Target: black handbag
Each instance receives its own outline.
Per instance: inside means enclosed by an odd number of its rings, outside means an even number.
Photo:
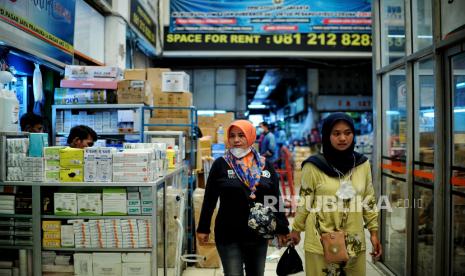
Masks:
[[[277,224],[275,215],[272,210],[270,206],[265,206],[261,203],[253,202],[251,205],[248,221],[248,226],[253,230],[260,236],[267,239],[270,239],[274,237],[276,228],[276,224]]]
[[[289,245],[279,260],[278,264],[277,265],[276,272],[278,276],[284,276],[301,272],[303,271],[303,268],[302,261],[295,248],[293,245]]]

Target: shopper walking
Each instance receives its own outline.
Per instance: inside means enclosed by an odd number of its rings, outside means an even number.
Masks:
[[[207,182],[205,194],[197,230],[197,239],[202,243],[207,242],[209,238],[211,218],[219,197],[220,201],[219,208],[215,223],[215,242],[222,264],[225,276],[244,275],[244,265],[246,276],[264,276],[264,271],[268,240],[258,234],[248,226],[248,222],[251,204],[255,202],[264,203],[266,196],[275,199],[273,207],[277,208],[280,194],[277,176],[272,165],[261,157],[252,146],[256,138],[256,130],[250,122],[245,120],[237,120],[232,123],[226,132],[228,145],[228,149],[225,155],[221,158],[216,159],[212,166]],[[284,214],[278,211],[276,215],[276,233],[280,246],[287,244],[287,236],[289,232],[287,219]]]
[[[272,163],[277,160],[278,156],[278,149],[277,147],[275,135],[270,131],[270,127],[268,123],[267,122],[263,122],[259,124],[259,126],[263,132],[263,139],[260,144],[259,151],[261,156],[264,156],[268,161]]]
[[[378,214],[372,180],[370,164],[366,157],[354,151],[354,124],[351,118],[343,113],[334,113],[324,120],[322,130],[323,153],[311,157],[303,162],[302,180],[300,193],[301,201],[297,210],[290,237],[294,244],[298,244],[300,240],[300,232],[305,231],[305,238],[304,242],[306,275],[352,275],[361,276],[366,275],[366,267],[364,224],[368,228],[373,249],[372,256],[377,259],[382,255],[382,248],[378,238]],[[324,233],[334,233],[341,230],[345,233],[345,246],[349,259],[341,263],[331,263],[326,261],[332,253],[340,253],[340,248],[330,248],[331,251],[324,250]],[[366,206],[356,206],[363,201]],[[337,202],[337,209],[333,208],[335,202]],[[341,236],[342,244],[344,244],[344,236]]]

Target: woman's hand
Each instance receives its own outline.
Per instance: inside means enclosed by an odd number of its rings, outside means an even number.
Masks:
[[[293,245],[298,245],[301,239],[300,234],[300,232],[298,231],[292,230],[290,234],[289,233],[289,238],[291,241]]]
[[[373,251],[369,254],[373,257],[374,261],[380,260],[379,259],[382,254],[382,246],[378,238],[378,232],[376,231],[370,231],[371,234],[370,239],[373,247]]]
[[[198,240],[200,244],[204,244],[208,242],[209,240],[209,234],[207,233],[197,233],[197,240]]]
[[[277,237],[279,247],[286,247],[289,239],[288,240],[288,235],[286,235],[278,234]]]

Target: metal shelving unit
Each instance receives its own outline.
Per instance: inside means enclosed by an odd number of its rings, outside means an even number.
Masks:
[[[141,124],[140,128],[141,130],[141,142],[145,138],[144,133],[146,127],[154,126],[179,127],[188,127],[190,140],[189,161],[190,166],[189,177],[187,183],[187,198],[185,219],[187,228],[183,231],[187,232],[187,251],[191,254],[195,253],[195,226],[193,204],[192,198],[196,183],[195,184],[196,179],[194,167],[196,162],[197,145],[196,140],[198,139],[196,129],[198,126],[198,116],[196,107],[192,106],[186,107],[168,107],[154,106],[148,107],[142,107],[141,118],[140,120]],[[149,111],[150,117],[153,117],[154,110],[190,110],[189,119],[190,117],[189,124],[151,124],[146,122],[147,111]]]
[[[91,110],[95,111],[108,110],[129,110],[131,109],[136,111],[135,118],[141,118],[141,114],[137,114],[142,112],[142,107],[144,107],[144,104],[80,104],[76,105],[52,105],[52,126],[54,126],[52,133],[52,144],[55,144],[56,136],[65,136],[69,134],[65,132],[55,132],[56,120],[56,116],[57,110],[84,110],[88,111]],[[142,132],[133,132],[121,133],[116,131],[114,132],[98,132],[98,136],[110,136],[108,137],[117,136],[134,135],[138,135]],[[137,121],[133,123],[139,125]]]
[[[175,218],[166,217],[166,188],[169,186],[184,185],[176,182],[185,181],[182,176],[187,174],[187,166],[182,166],[176,169],[168,171],[165,176],[152,182],[143,183],[135,182],[96,182],[92,183],[88,182],[51,183],[45,182],[23,182],[19,181],[9,182],[4,182],[0,181],[0,186],[30,186],[32,191],[32,215],[17,214],[13,215],[1,215],[0,217],[32,218],[32,246],[24,245],[0,245],[0,249],[25,249],[32,250],[32,263],[33,275],[38,276],[42,275],[41,252],[46,251],[81,252],[140,252],[151,253],[152,259],[151,267],[153,276],[162,275],[167,275],[166,261],[167,249],[166,239],[167,235],[166,228],[167,220]],[[52,187],[127,187],[129,186],[137,186],[152,187],[153,191],[153,209],[151,215],[103,216],[66,216],[44,215],[41,212],[41,194],[43,190]],[[151,219],[152,227],[152,248],[42,248],[42,235],[41,224],[43,219],[63,220],[76,218],[83,219]],[[157,222],[157,217],[159,217],[159,206],[163,209],[163,219],[162,223]],[[161,250],[163,259],[157,259]],[[162,241],[158,240],[160,236],[164,239]],[[161,247],[158,245],[163,244]]]

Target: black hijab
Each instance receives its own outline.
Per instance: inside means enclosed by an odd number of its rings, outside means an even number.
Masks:
[[[322,138],[323,154],[318,154],[310,157],[302,163],[302,167],[308,162],[312,163],[329,176],[336,177],[339,175],[334,169],[335,168],[345,174],[355,167],[365,162],[368,159],[363,155],[354,151],[355,143],[355,132],[353,120],[345,113],[337,112],[339,113],[334,113],[329,116],[323,121],[322,132]],[[343,121],[347,123],[354,134],[354,139],[350,147],[343,151],[335,149],[331,144],[330,138],[332,129],[338,121]]]

